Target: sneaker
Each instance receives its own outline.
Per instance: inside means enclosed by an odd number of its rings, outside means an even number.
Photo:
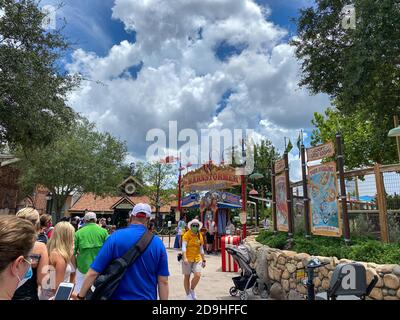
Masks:
[[[189,293],[186,298],[186,300],[194,300],[191,293]]]
[[[194,290],[190,290],[190,294],[192,298],[192,300],[197,300],[197,298],[196,294]]]

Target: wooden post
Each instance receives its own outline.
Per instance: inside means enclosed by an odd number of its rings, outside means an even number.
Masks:
[[[397,148],[399,160],[400,163],[400,138],[398,135],[396,138],[397,146]],[[394,117],[394,124],[395,128],[399,126],[399,118],[396,114]]]
[[[278,231],[277,228],[277,224],[276,205],[276,196],[275,177],[276,177],[275,170],[275,163],[276,162],[272,161],[271,169],[272,185],[272,211],[273,225],[273,229],[275,233]]]
[[[287,197],[288,217],[288,234],[289,238],[293,237],[294,230],[293,221],[293,217],[292,210],[293,212],[291,189],[290,184],[289,171],[288,152],[285,152],[284,155],[285,169],[286,189]]]
[[[304,220],[305,224],[306,238],[311,238],[310,217],[310,202],[309,204],[310,199],[308,197],[308,186],[307,179],[306,166],[305,151],[305,147],[303,143],[302,142],[301,149],[301,158],[302,168],[303,190],[304,212]]]
[[[374,168],[375,174],[377,193],[377,201],[379,212],[379,219],[381,235],[381,240],[386,243],[390,242],[389,241],[388,228],[387,221],[386,198],[385,193],[384,182],[382,174],[380,168],[380,164],[375,164]]]
[[[341,191],[341,195],[340,195],[342,211],[343,219],[344,239],[346,244],[350,244],[350,233],[349,220],[347,206],[347,201],[345,181],[344,172],[344,166],[343,145],[342,136],[339,132],[336,134],[337,156],[337,161],[339,173],[340,187]]]

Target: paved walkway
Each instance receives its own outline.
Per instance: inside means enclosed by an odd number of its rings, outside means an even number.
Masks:
[[[203,270],[200,282],[196,288],[196,293],[198,300],[240,300],[239,296],[235,297],[231,297],[229,294],[229,289],[233,286],[232,277],[237,276],[239,273],[229,273],[221,271],[221,256],[219,255],[206,255],[207,265]],[[168,254],[170,275],[169,280],[169,296],[171,300],[186,300],[186,294],[183,285],[183,276],[181,270],[181,265],[177,260],[177,254],[181,251],[177,249],[168,249],[168,237],[163,239],[166,246]],[[250,290],[248,290],[249,296],[249,300],[260,299],[260,296],[254,296]],[[173,247],[174,238],[171,238],[171,247]]]

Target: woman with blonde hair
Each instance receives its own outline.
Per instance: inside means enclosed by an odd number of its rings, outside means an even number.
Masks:
[[[67,221],[57,223],[54,228],[52,236],[47,244],[47,248],[49,253],[50,271],[50,283],[49,287],[42,291],[42,299],[48,298],[49,299],[54,296],[59,285],[63,282],[68,282],[75,283],[75,262],[73,257],[75,228]]]
[[[48,254],[47,249],[45,244],[38,241],[37,240],[40,230],[40,218],[39,213],[35,208],[27,207],[22,209],[17,212],[16,216],[22,219],[29,221],[33,226],[35,230],[36,234],[36,240],[30,256],[32,263],[31,265],[32,269],[32,277],[16,290],[12,299],[15,300],[39,300],[38,291],[47,275],[48,267]]]

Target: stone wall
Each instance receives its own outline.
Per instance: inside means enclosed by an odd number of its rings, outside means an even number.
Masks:
[[[261,244],[256,241],[254,236],[246,238],[244,243],[250,250],[253,265],[256,269],[258,275],[265,283],[275,284],[283,289],[287,297],[296,296],[296,291],[304,296],[307,288],[296,279],[296,270],[305,267],[311,256],[305,253],[300,253],[272,248]],[[367,283],[370,283],[374,275],[378,275],[378,282],[367,299],[380,300],[400,300],[400,265],[379,265],[374,263],[360,262],[366,267]],[[314,282],[317,291],[326,291],[329,287],[330,281],[334,268],[340,263],[349,263],[353,261],[345,259],[338,259],[335,257],[325,257],[317,256],[321,261],[329,264],[316,270]]]

